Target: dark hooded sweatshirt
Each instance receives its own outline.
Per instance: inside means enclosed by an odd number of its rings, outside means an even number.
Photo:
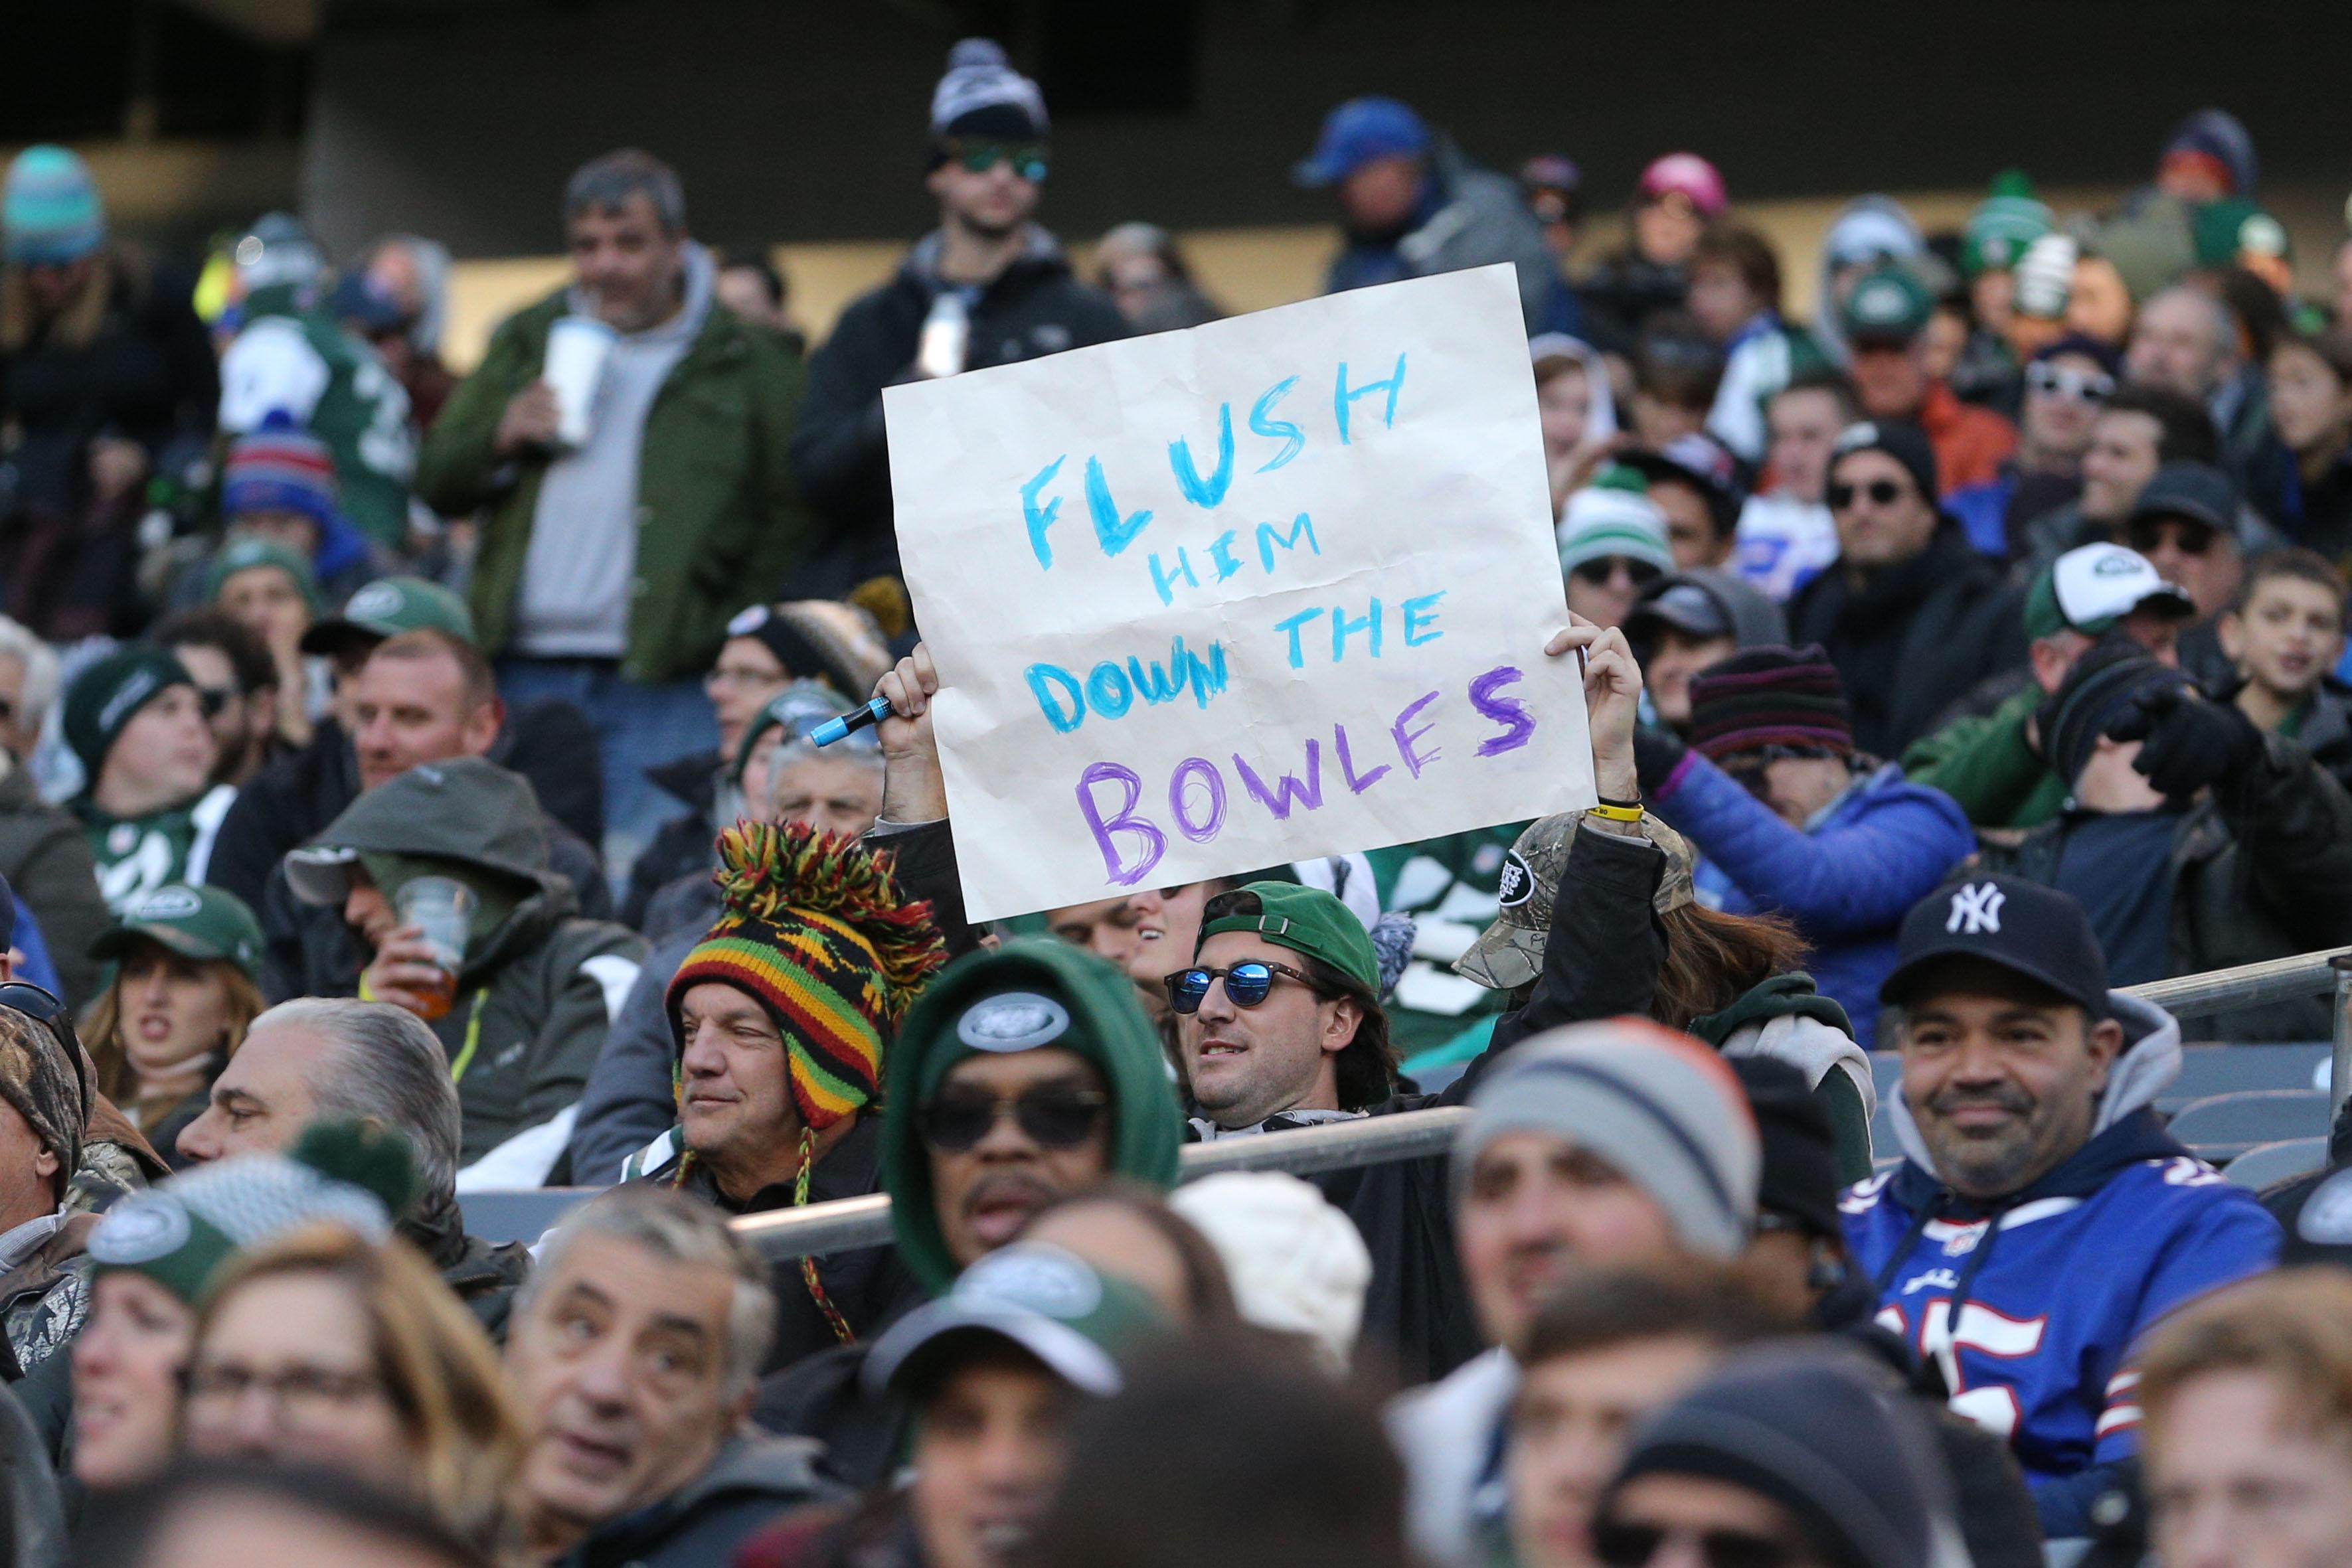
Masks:
[[[478,758],[421,766],[359,797],[313,842],[443,870],[506,891],[514,902],[502,919],[469,939],[452,1009],[431,1026],[448,1054],[464,1116],[461,1163],[470,1164],[516,1133],[545,1122],[578,1101],[608,1032],[610,1019],[646,955],[642,939],[615,923],[578,919],[571,883],[550,868],[547,835],[530,786],[520,777]]]
[[[953,1064],[976,1052],[958,1037],[956,1024],[972,1000],[1008,990],[1034,991],[1059,1002],[1071,1015],[1071,1030],[1051,1044],[1074,1051],[1094,1064],[1113,1102],[1108,1174],[1166,1189],[1176,1180],[1181,1122],[1156,1035],[1123,971],[1085,951],[1051,938],[1031,938],[959,959],[935,977],[908,1011],[887,1053],[879,1148],[882,1186],[891,1196],[896,1256],[931,1295],[945,1292],[960,1271],[939,1225],[929,1160],[914,1117]],[[827,1447],[821,1467],[827,1475],[861,1488],[882,1480],[898,1458],[904,1437],[900,1411],[866,1401],[857,1385],[866,1347],[863,1343],[822,1354],[764,1381],[754,1417],[767,1429],[821,1437]]]

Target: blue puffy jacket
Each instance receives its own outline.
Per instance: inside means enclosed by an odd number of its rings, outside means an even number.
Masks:
[[[1780,913],[1790,918],[1813,951],[1807,966],[1820,991],[1843,1005],[1865,1050],[1873,1047],[1880,985],[1895,965],[1896,933],[1903,915],[1976,847],[1973,833],[1959,806],[1937,789],[1907,782],[1893,764],[1856,781],[1802,830],[1790,827],[1738,781],[1696,752],[1688,752],[1651,801],[1664,821],[1686,836],[1704,861],[1699,886],[1720,896],[1721,908],[1735,914]]]

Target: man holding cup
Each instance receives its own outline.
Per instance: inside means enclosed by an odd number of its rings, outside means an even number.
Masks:
[[[480,646],[497,661],[507,702],[566,697],[590,714],[603,740],[608,858],[625,867],[657,827],[667,803],[643,776],[646,767],[712,748],[714,718],[701,683],[736,612],[775,597],[809,530],[787,460],[802,398],[796,354],[777,335],[749,326],[713,300],[711,258],[687,233],[683,193],[674,171],[644,152],[621,151],[586,163],[567,184],[562,214],[576,281],[499,325],[478,368],[454,393],[426,441],[416,475],[419,496],[445,514],[480,513],[483,534],[469,595]]]
[[[472,1166],[495,1149],[509,1153],[515,1166],[499,1185],[533,1185],[543,1179],[570,1134],[571,1112],[604,1045],[611,1017],[635,977],[646,946],[635,934],[613,923],[579,919],[571,883],[550,868],[545,827],[527,781],[477,757],[416,766],[362,795],[308,845],[285,859],[288,882],[298,899],[335,909],[373,955],[358,982],[358,996],[404,1007],[427,1020],[446,1050],[463,1113],[460,1163]]]

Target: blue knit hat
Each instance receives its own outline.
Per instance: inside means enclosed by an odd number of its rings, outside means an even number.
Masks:
[[[0,198],[0,230],[5,230],[5,259],[12,265],[68,265],[98,249],[105,238],[105,220],[100,193],[84,161],[66,147],[38,145],[25,150],[10,165]]]
[[[222,512],[231,519],[247,512],[287,511],[309,517],[324,530],[339,517],[337,476],[331,451],[324,442],[299,427],[284,411],[271,411],[259,428],[237,439],[229,448],[224,470]]]

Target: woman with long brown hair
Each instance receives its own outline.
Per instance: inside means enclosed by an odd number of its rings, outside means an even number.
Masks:
[[[236,896],[215,888],[173,883],[148,895],[93,944],[92,956],[117,964],[115,976],[83,1019],[81,1033],[97,1072],[96,1086],[129,1117],[167,1161],[178,1164],[174,1147],[179,1132],[204,1112],[211,1085],[267,1004],[257,983],[264,939],[251,911]]]

